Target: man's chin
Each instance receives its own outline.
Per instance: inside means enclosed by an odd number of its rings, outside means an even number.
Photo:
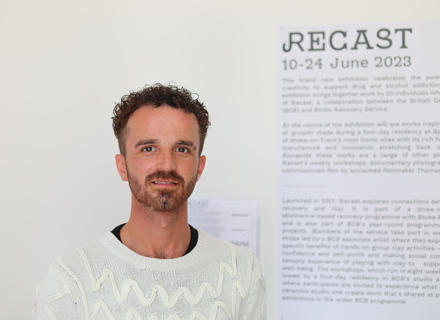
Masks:
[[[150,201],[147,201],[147,205],[155,211],[160,212],[164,212],[175,211],[179,209],[183,204],[186,200],[179,199],[175,197],[174,197],[168,193],[162,193],[161,195],[153,199],[150,199]]]

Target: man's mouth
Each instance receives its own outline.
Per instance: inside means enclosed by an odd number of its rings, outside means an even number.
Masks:
[[[170,187],[176,186],[181,184],[183,185],[184,183],[184,179],[174,171],[167,172],[161,171],[159,171],[154,173],[147,176],[146,179],[146,184],[151,183],[157,186]]]
[[[168,181],[153,181],[154,184],[170,185],[178,184],[176,182]]]

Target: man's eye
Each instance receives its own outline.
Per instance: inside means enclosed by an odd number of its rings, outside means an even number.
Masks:
[[[144,148],[143,147],[142,151],[149,152],[151,152],[155,150],[153,147],[149,146]]]
[[[186,148],[184,147],[178,147],[176,151],[181,153],[185,153],[190,151]]]

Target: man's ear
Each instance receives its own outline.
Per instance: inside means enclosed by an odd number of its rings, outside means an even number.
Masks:
[[[199,159],[199,163],[197,173],[197,180],[196,180],[197,182],[200,178],[205,167],[206,161],[206,156],[202,155]]]
[[[115,157],[116,164],[118,172],[120,176],[123,181],[128,181],[127,168],[126,170],[125,158],[121,154],[117,154]]]

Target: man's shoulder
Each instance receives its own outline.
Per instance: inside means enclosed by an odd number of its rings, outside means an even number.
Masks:
[[[259,263],[258,259],[253,252],[249,249],[245,247],[239,246],[225,240],[220,239],[210,235],[204,231],[198,230],[200,237],[201,245],[204,246],[204,250],[206,250],[206,254],[215,257],[224,257],[228,259],[233,259],[242,263],[256,265],[259,269]]]
[[[63,254],[54,259],[50,265],[50,268],[53,272],[58,273],[62,272],[63,273],[68,272],[72,267],[85,266],[88,259],[87,257],[94,256],[98,258],[107,254],[111,245],[111,237],[115,237],[109,232],[96,239],[69,252]]]

